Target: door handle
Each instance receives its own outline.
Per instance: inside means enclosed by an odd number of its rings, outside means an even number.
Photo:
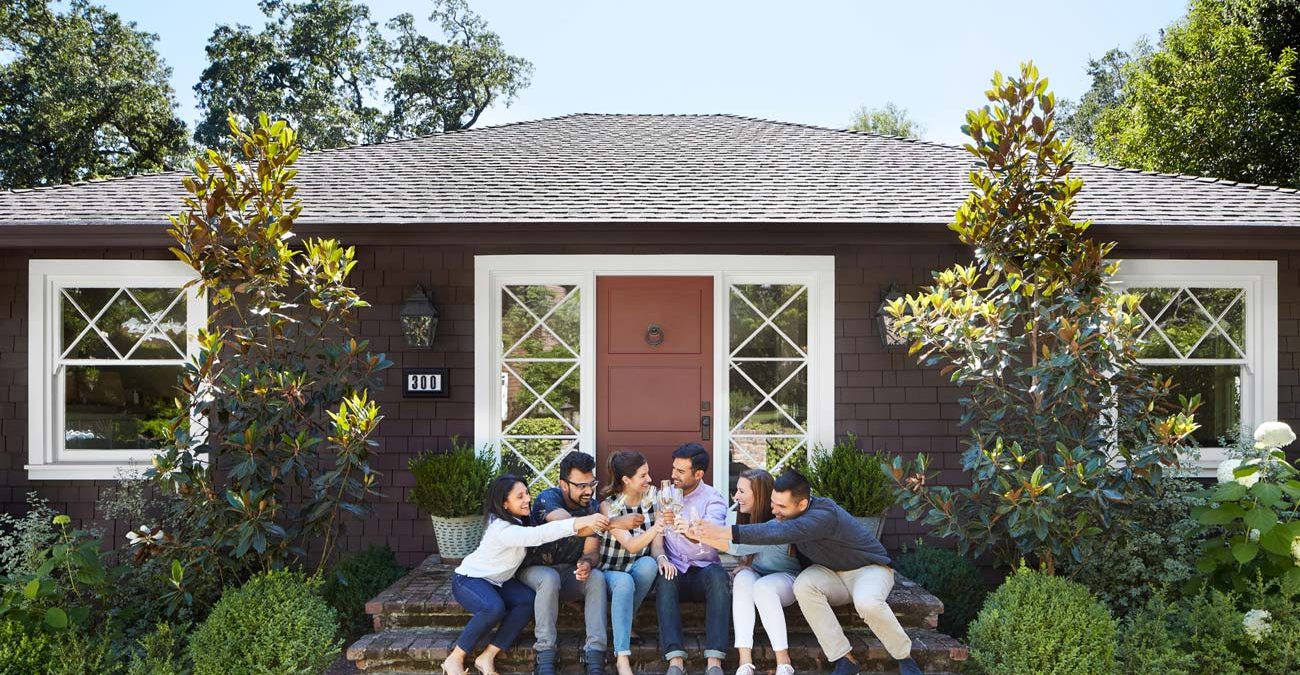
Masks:
[[[708,441],[711,440],[711,432],[712,420],[710,415],[703,415],[700,420],[701,434],[702,440]]]

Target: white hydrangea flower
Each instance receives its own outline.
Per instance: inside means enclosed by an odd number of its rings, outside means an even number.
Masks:
[[[1258,642],[1271,632],[1271,625],[1267,622],[1271,617],[1271,613],[1265,610],[1253,609],[1246,613],[1243,620],[1243,626],[1246,633],[1253,641]]]
[[[1255,484],[1261,478],[1262,470],[1249,475],[1238,477],[1234,477],[1234,471],[1242,465],[1242,460],[1233,458],[1235,459],[1226,459],[1221,462],[1217,470],[1217,478],[1219,483],[1226,483],[1235,481],[1239,483],[1244,487],[1248,488]],[[1258,462],[1253,459],[1246,462],[1246,465],[1252,465]]]
[[[1296,537],[1292,542],[1291,547],[1291,553],[1296,565],[1300,567],[1300,537]]]
[[[1279,421],[1261,423],[1253,433],[1257,448],[1280,448],[1288,445],[1295,441],[1297,437],[1295,433],[1287,423]]]

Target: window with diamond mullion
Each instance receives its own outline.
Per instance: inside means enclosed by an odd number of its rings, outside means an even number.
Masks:
[[[557,483],[559,459],[566,453],[577,448],[580,434],[580,288],[570,284],[520,284],[502,286],[500,290],[501,338],[500,344],[501,386],[500,446],[503,466],[528,477],[530,489],[535,492]]]
[[[800,452],[808,450],[808,286],[801,284],[731,284],[728,293],[729,346],[728,355],[728,382],[730,421],[729,437],[732,463],[778,471]]]
[[[64,449],[71,452],[95,450],[139,450],[159,448],[164,440],[163,428],[171,417],[171,403],[179,394],[178,385],[186,359],[188,338],[187,293],[179,287],[149,288],[122,286],[118,287],[63,287],[58,289],[59,355],[54,362],[54,382],[61,394]]]
[[[1245,332],[1249,307],[1245,289],[1240,287],[1205,288],[1189,285],[1133,289],[1143,296],[1138,308],[1146,324],[1139,336],[1139,361],[1149,369],[1173,380],[1176,394],[1201,396],[1203,404],[1196,417],[1201,428],[1193,435],[1202,447],[1218,447],[1222,438],[1235,439],[1242,422],[1242,386],[1245,370],[1250,364]]]

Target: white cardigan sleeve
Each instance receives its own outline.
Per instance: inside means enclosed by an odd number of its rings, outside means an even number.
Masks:
[[[495,534],[498,541],[504,546],[517,547],[534,547],[574,535],[576,518],[568,518],[549,522],[538,526],[524,526],[497,520],[499,526]]]

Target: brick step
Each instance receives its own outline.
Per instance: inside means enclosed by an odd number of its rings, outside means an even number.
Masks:
[[[372,616],[374,627],[377,631],[394,628],[443,627],[459,627],[464,625],[470,615],[452,598],[450,584],[453,568],[440,562],[435,555],[367,603],[366,612]],[[887,600],[902,625],[908,627],[934,629],[943,610],[942,602],[917,584],[899,575]],[[634,627],[639,632],[658,632],[653,590],[636,617]],[[581,604],[561,607],[559,622],[560,628],[579,630],[584,626]],[[697,603],[682,603],[681,610],[685,626],[704,627],[704,605]],[[835,609],[847,631],[862,632],[866,627],[849,604]],[[807,625],[797,608],[791,608],[787,613],[788,630],[794,634],[808,631]]]
[[[438,673],[440,664],[451,650],[460,630],[453,628],[413,628],[387,630],[365,636],[347,648],[346,656],[359,670],[369,673]],[[913,641],[912,656],[927,674],[958,672],[968,655],[967,648],[955,639],[931,630],[912,628],[907,631]],[[849,635],[855,657],[863,667],[863,673],[897,673],[896,662],[888,655],[880,641],[870,634],[855,633]],[[831,669],[812,635],[790,635],[790,649],[793,665],[799,674],[828,673]],[[639,645],[633,645],[632,666],[639,673],[663,673],[665,666],[655,637],[647,634]],[[581,633],[563,632],[560,637],[560,674],[565,675],[582,675],[584,666],[579,659],[583,642]],[[497,658],[497,668],[502,675],[532,673],[534,652],[526,646],[517,646]],[[706,666],[702,654],[702,635],[687,635],[687,648],[691,655],[686,669],[692,673],[702,673]],[[774,668],[774,657],[760,630],[755,651],[755,660],[763,673]],[[733,673],[736,667],[734,649],[724,664],[724,672]],[[606,672],[614,673],[612,656]]]

